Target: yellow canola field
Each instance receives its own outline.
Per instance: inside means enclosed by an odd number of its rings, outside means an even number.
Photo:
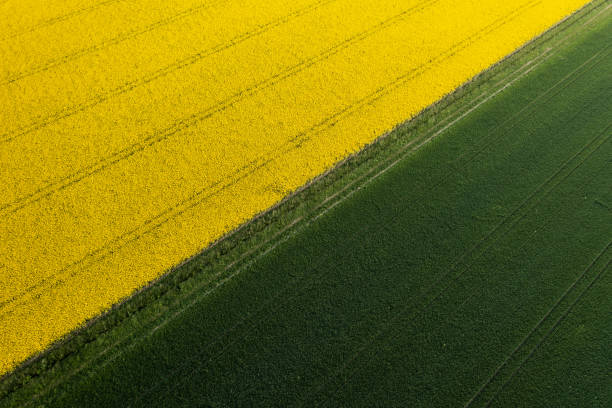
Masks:
[[[586,0],[238,0],[102,0],[49,2],[6,0],[0,7],[0,375],[34,354],[254,216],[399,123],[411,117],[585,4]]]

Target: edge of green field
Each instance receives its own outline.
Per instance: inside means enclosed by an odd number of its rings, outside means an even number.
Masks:
[[[541,36],[537,38],[410,120],[378,139],[358,153],[349,157],[324,174],[318,177],[273,207],[219,240],[200,253],[187,260],[102,315],[88,322],[45,351],[23,363],[15,370],[0,379],[0,404],[12,405],[33,398],[60,383],[63,378],[85,371],[88,365],[93,365],[110,350],[129,343],[132,333],[154,325],[166,316],[171,315],[187,294],[196,289],[203,292],[211,291],[225,282],[232,274],[299,231],[305,221],[314,217],[336,200],[349,196],[360,187],[362,180],[382,169],[402,155],[409,154],[439,134],[468,108],[479,101],[485,93],[495,91],[513,79],[513,75],[550,50],[562,43],[566,46],[585,32],[584,24],[577,24],[595,19],[605,10],[609,10],[605,0],[595,0]]]

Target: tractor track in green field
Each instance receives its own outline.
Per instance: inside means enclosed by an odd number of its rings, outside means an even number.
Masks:
[[[483,393],[500,374],[503,369],[507,367],[511,359],[518,353],[540,328],[550,317],[554,311],[558,310],[562,313],[554,322],[550,328],[541,336],[535,339],[537,342],[534,347],[528,349],[529,352],[525,358],[521,359],[518,366],[514,368],[505,380],[493,392],[492,396],[484,402],[484,407],[489,407],[493,402],[499,393],[512,379],[516,374],[538,349],[547,338],[555,331],[558,326],[572,310],[576,305],[604,274],[609,268],[612,263],[612,259],[608,260],[603,266],[598,269],[596,267],[600,260],[610,258],[612,244],[611,240],[566,290],[516,347],[510,353],[476,392],[465,404],[464,408],[473,406],[478,400]],[[560,309],[559,305],[569,297],[577,286],[584,281],[588,284],[566,308]],[[595,268],[595,275],[589,280],[587,274]]]

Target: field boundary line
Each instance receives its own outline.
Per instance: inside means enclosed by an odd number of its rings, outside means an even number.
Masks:
[[[327,118],[288,140],[283,151],[275,156],[267,157],[272,152],[268,152],[237,171],[233,180],[219,180],[216,184],[226,183],[215,191],[209,191],[211,186],[196,192],[175,206],[164,210],[137,227],[125,233],[99,248],[87,254],[82,258],[62,268],[56,273],[51,275],[0,305],[0,310],[5,309],[10,305],[15,305],[14,301],[28,294],[35,288],[39,288],[55,277],[62,275],[72,268],[90,259],[94,263],[104,259],[110,252],[118,250],[145,235],[154,231],[174,218],[199,205],[211,197],[228,188],[286,154],[298,148],[300,144],[310,139],[309,135],[318,133],[351,116],[364,106],[372,103],[391,92],[390,88],[396,88],[406,82],[420,75],[434,64],[431,62],[409,71],[367,96]],[[473,39],[472,37],[482,36],[486,31],[500,26],[495,26],[500,20],[504,23],[514,16],[510,15],[496,21],[482,30],[456,44],[446,51],[451,54],[441,60],[452,57],[461,43],[466,42],[465,49]],[[51,283],[52,287],[63,284],[62,280],[56,280]],[[0,319],[11,311],[0,312]],[[148,226],[162,219],[151,227]],[[68,276],[75,276],[78,272]],[[535,2],[530,0],[527,4]],[[442,58],[443,53],[437,57]]]
[[[345,200],[361,189],[365,187],[377,178],[393,168],[411,154],[417,151],[422,147],[430,142],[455,124],[463,119],[475,110],[502,92],[517,81],[521,79],[547,59],[547,58],[532,66],[518,77],[505,85],[505,86],[489,96],[484,100],[478,103],[436,132],[423,140],[417,138],[413,140],[401,149],[401,152],[397,155],[395,160],[366,181],[358,187],[350,192],[340,200],[336,201],[333,205],[327,208],[326,211],[318,215],[317,218],[322,216],[331,209]],[[536,58],[544,57],[551,49],[549,47],[542,55]],[[521,69],[537,59],[534,59],[523,65]],[[414,147],[410,148],[414,143],[419,143]],[[338,191],[342,193],[345,189]],[[377,168],[383,167],[379,165]],[[375,170],[374,168],[371,172]]]
[[[419,148],[424,145],[432,139],[438,135],[435,135],[428,138],[417,146],[407,153],[408,154],[412,153],[412,151],[416,151]],[[403,159],[403,157],[399,159],[394,161],[389,167],[384,169],[375,176],[376,177],[380,174],[385,172],[387,171],[393,166]],[[492,132],[497,130],[501,125],[497,125],[492,131]],[[447,176],[443,178],[442,182],[446,180]],[[528,74],[530,70],[529,70],[523,74]],[[514,118],[518,117],[518,115],[513,115]],[[566,79],[567,78],[563,78],[563,79],[558,82],[560,82]],[[370,182],[372,180],[368,180],[365,184]],[[468,162],[472,160],[473,160],[473,156]],[[449,173],[446,175],[448,176],[451,174]],[[355,192],[356,191],[352,191],[351,194]],[[506,123],[506,121],[505,121],[502,125]],[[436,186],[440,184],[439,182]],[[519,79],[521,78],[517,78],[517,80]],[[348,198],[348,196],[344,198]],[[335,206],[337,203],[333,205]],[[329,207],[328,210],[330,209]]]
[[[467,116],[470,112],[462,112],[463,109],[459,109],[439,122],[422,137],[418,137],[414,138],[402,146],[389,157],[356,179],[349,183],[340,190],[326,198],[317,208],[332,200],[337,196],[341,195],[353,185],[357,184],[360,180],[384,166],[388,163],[393,162],[386,167],[374,176],[375,178],[389,170],[421,147],[423,143],[415,147],[408,150],[411,146],[424,140],[427,141],[431,140],[443,133],[449,128]],[[548,47],[540,54],[528,61],[512,72],[508,74],[508,79],[518,73],[518,77],[511,80],[509,85],[521,79],[555,53],[549,54],[552,48]],[[499,89],[489,96],[486,91],[474,98],[466,108],[471,112],[476,109],[505,90],[508,86],[504,86],[504,89]],[[504,80],[500,80],[493,85],[494,90],[503,84]],[[357,189],[361,189],[373,180],[368,179],[365,183],[361,184]],[[448,122],[452,121],[442,129],[437,131],[434,129]],[[342,201],[357,191],[352,190]],[[527,66],[532,66],[527,71],[520,73]],[[387,134],[391,133],[402,126],[402,124],[395,129]],[[484,101],[480,101],[483,97],[487,97]],[[340,204],[335,202],[334,206]],[[456,118],[458,114],[460,117]]]
[[[612,7],[612,4],[608,4],[607,6],[600,11],[595,15],[585,22],[584,21],[583,25],[588,25],[602,14],[607,11]]]
[[[285,293],[290,289],[302,282],[305,277],[295,279],[295,281],[287,280],[281,288],[277,291],[275,295],[271,296],[254,310],[236,322],[228,329],[213,338],[207,345],[206,351],[210,350],[211,346],[222,345],[221,349],[214,352],[205,359],[207,363],[216,359],[223,354],[225,350],[239,340],[237,337],[230,338],[228,342],[222,342],[241,326],[245,325],[251,329],[255,327],[253,323],[253,319],[261,315],[265,308],[276,301]],[[279,246],[288,240],[293,234],[281,238],[271,246],[267,248],[256,257],[230,274],[224,277],[215,284],[215,286],[198,295],[187,304],[169,317],[158,324],[147,334],[141,337],[134,345],[139,344],[152,336],[155,332],[181,315],[186,311],[243,272],[247,270],[262,257],[273,251]],[[192,354],[188,360],[185,360],[171,370],[171,374],[176,374],[185,368],[186,363],[196,360],[204,354],[201,349]],[[170,376],[166,376],[137,395],[133,403],[137,402],[166,380]],[[106,361],[101,367],[105,366],[111,361]],[[123,352],[118,354],[114,357],[122,356]],[[182,384],[183,380],[179,380],[178,384]],[[281,302],[286,301],[286,299],[282,299]],[[200,360],[199,364],[204,363]]]
[[[607,254],[612,245],[612,241],[601,250],[582,272],[567,288],[550,308],[512,350],[481,385],[467,402],[462,406],[466,408],[470,407],[495,378],[497,377],[503,368],[507,366],[512,357],[524,346],[559,306],[574,290],[578,284],[582,282],[590,270],[594,268],[602,257]],[[563,316],[570,312],[575,304],[582,296],[593,284],[601,274],[612,261],[609,261],[594,277],[589,284],[562,314],[562,315],[548,331],[546,335],[537,343],[540,344],[556,326]],[[486,404],[487,407],[501,389],[501,386],[494,395]],[[513,371],[516,372],[528,358],[523,360],[520,366]],[[533,350],[538,348],[534,346]]]
[[[289,224],[277,232],[269,239],[257,246],[258,250],[281,236],[280,240],[264,250],[246,264],[239,267],[232,273],[226,276],[222,276],[228,271],[235,268],[237,262],[228,265],[224,268],[211,275],[209,279],[200,283],[189,289],[182,300],[184,303],[181,307],[164,320],[158,321],[161,317],[171,311],[171,307],[179,306],[181,300],[175,300],[172,305],[168,306],[168,310],[161,311],[147,320],[144,324],[152,327],[145,333],[135,338],[135,342],[129,344],[124,348],[99,365],[99,369],[104,367],[122,355],[127,351],[135,347],[150,337],[157,331],[162,328],[187,310],[191,308],[194,304],[207,297],[233,278],[245,270],[258,260],[286,241],[290,236],[282,237],[282,234],[290,230],[304,219],[300,216],[295,219]],[[62,379],[54,382],[55,386],[73,377],[93,363],[101,358],[111,349],[130,340],[135,335],[130,333],[107,347],[90,360],[88,360],[77,369],[70,373],[62,377]],[[51,387],[47,387],[44,393],[33,396],[32,400],[25,405],[28,406],[32,403],[34,399],[46,394]],[[237,322],[234,326],[240,325],[250,316],[259,312],[262,307],[255,312],[248,315],[243,319]],[[222,337],[226,337],[227,332],[212,341],[213,344],[219,342]],[[196,292],[206,287],[210,288],[196,296]],[[234,327],[226,331],[228,332],[233,331]],[[156,326],[152,325],[159,321]],[[87,376],[91,377],[92,373]]]
[[[531,101],[519,111],[511,117],[503,121],[497,128],[501,128],[525,112],[530,115],[530,108],[534,105],[540,102],[545,102],[556,96],[561,92],[574,83],[580,76],[589,70],[595,65],[601,62],[611,47],[607,45],[600,49],[589,58],[546,91]],[[486,144],[479,146],[479,150],[466,152],[456,158],[454,162],[458,162],[468,155],[473,155],[472,158],[476,157],[498,140],[498,139],[490,139]],[[503,134],[513,130],[514,124],[508,128],[503,130]],[[567,82],[563,82],[569,79]]]

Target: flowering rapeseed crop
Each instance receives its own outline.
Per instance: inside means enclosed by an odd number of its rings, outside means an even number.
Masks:
[[[415,114],[581,6],[587,0],[329,0],[141,0],[136,3],[122,0],[10,1],[0,3],[0,189],[0,375],[5,372],[232,229],[241,224],[386,131]]]

